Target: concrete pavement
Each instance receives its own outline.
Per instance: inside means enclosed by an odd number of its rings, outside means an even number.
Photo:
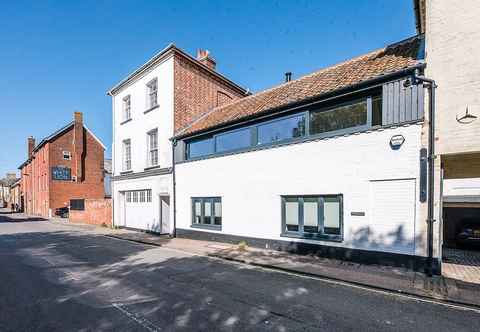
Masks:
[[[478,310],[446,305],[310,278],[296,276],[241,264],[226,262],[165,247],[155,247],[106,237],[80,228],[40,221],[23,220],[17,223],[7,214],[0,215],[0,331],[240,331],[314,331],[318,330],[339,331],[412,331],[421,330],[450,331],[480,331],[480,314]]]

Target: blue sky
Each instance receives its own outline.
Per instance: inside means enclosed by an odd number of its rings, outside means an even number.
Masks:
[[[408,37],[415,34],[414,17],[411,0],[276,1],[117,1],[4,1],[0,14],[0,178],[8,171],[14,171],[26,158],[26,137],[32,135],[39,140],[71,121],[74,110],[83,111],[85,123],[108,147],[106,155],[111,156],[111,101],[105,92],[111,87],[171,42],[193,55],[198,48],[208,49],[217,61],[217,69],[232,80],[254,92],[277,85],[283,81],[283,72],[292,71],[294,78]]]

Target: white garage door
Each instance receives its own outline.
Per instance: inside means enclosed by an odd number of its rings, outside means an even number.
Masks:
[[[368,241],[371,247],[388,251],[414,255],[415,247],[416,184],[414,179],[399,180],[371,181],[371,207],[370,232]]]
[[[136,190],[134,191],[125,191],[125,227],[151,231],[160,232],[160,227],[158,222],[155,218],[155,212],[152,200],[152,190]]]

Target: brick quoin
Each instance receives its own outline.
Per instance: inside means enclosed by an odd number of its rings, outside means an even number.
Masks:
[[[84,128],[81,113],[76,113],[74,122],[63,131],[41,143],[39,147],[21,167],[21,188],[25,212],[29,214],[49,217],[49,210],[53,214],[57,208],[69,206],[71,199],[99,199],[105,197],[104,184],[104,147]],[[52,167],[63,166],[71,169],[71,174],[77,181],[52,180]],[[63,158],[63,151],[69,151],[72,159],[68,160]],[[29,138],[29,148],[32,142]]]

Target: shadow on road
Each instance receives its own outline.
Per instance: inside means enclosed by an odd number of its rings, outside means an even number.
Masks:
[[[19,213],[15,213],[3,211],[0,211],[0,223],[11,222],[32,222],[43,221],[48,220],[42,217],[26,216],[23,214]]]
[[[239,331],[344,330],[350,329],[376,331],[384,330],[387,319],[397,326],[408,326],[408,322],[417,321],[428,331],[440,327],[444,330],[467,329],[472,327],[472,319],[467,312],[455,312],[456,320],[442,308],[432,309],[421,303],[397,302],[390,304],[391,300],[377,294],[341,286],[326,285],[315,280],[295,278],[287,275],[214,260],[201,256],[193,256],[179,252],[80,232],[46,231],[0,235],[0,251],[12,254],[0,255],[0,264],[3,268],[0,303],[0,330],[116,330],[129,331],[134,330]],[[9,322],[4,327],[1,322]],[[436,317],[431,320],[424,317]]]

